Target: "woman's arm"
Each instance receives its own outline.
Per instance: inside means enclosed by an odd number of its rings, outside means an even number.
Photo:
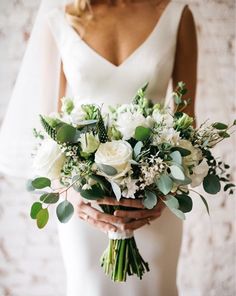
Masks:
[[[186,85],[188,91],[185,98],[191,98],[191,102],[184,111],[190,116],[195,117],[195,100],[197,80],[197,57],[198,53],[197,44],[197,37],[195,24],[193,16],[191,11],[187,5],[184,9],[179,26],[177,40],[177,45],[176,49],[175,62],[172,77],[172,81],[173,89],[175,89],[179,81],[183,81]]]

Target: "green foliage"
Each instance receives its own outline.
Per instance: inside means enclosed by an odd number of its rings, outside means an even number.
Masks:
[[[67,200],[65,200],[58,204],[56,211],[58,219],[61,223],[65,223],[69,221],[72,216],[74,212],[74,208],[72,204]]]
[[[110,183],[113,191],[117,200],[119,201],[121,197],[121,190],[118,184],[115,182],[111,180],[109,180]]]
[[[179,166],[175,165],[171,165],[170,168],[171,172],[171,176],[172,175],[174,179],[178,180],[183,181],[185,180],[185,176],[182,170]]]
[[[105,194],[101,187],[97,184],[91,186],[91,189],[85,189],[87,190],[80,189],[79,191],[82,197],[83,197],[90,200],[96,200],[101,198],[104,197]]]
[[[151,209],[157,204],[157,197],[155,193],[151,191],[147,190],[145,190],[144,195],[145,193],[145,198],[143,200],[143,205],[146,207],[144,208]]]
[[[59,193],[43,193],[45,194],[41,195],[40,200],[41,201],[44,203],[49,204],[53,204],[58,202],[59,198]]]
[[[43,127],[45,131],[52,139],[56,141],[56,129],[50,125],[46,119],[41,114],[40,116],[40,120]]]
[[[177,151],[172,151],[174,152],[170,153],[170,155],[173,161],[174,162],[180,165],[182,164],[182,157],[180,152],[176,150]]]
[[[148,128],[142,126],[138,126],[138,128],[137,126],[135,130],[135,134],[134,138],[138,141],[143,141],[148,140],[150,136],[152,131],[150,130],[152,129]]]
[[[110,176],[114,176],[115,175],[118,173],[116,169],[113,167],[109,165],[103,164],[96,164],[98,168],[106,174]]]
[[[76,142],[78,137],[76,137],[77,133],[76,128],[68,124],[63,124],[57,131],[56,138],[57,142],[62,143],[74,143]]]
[[[179,207],[178,209],[183,212],[186,213],[186,212],[190,212],[192,209],[193,203],[191,197],[187,196],[189,195],[183,194],[179,194],[181,195],[177,195],[176,197],[179,203]]]
[[[220,122],[215,122],[217,123],[212,124],[213,127],[219,130],[224,130],[228,128],[228,125],[225,124]]]
[[[208,215],[210,215],[209,208],[208,204],[205,198],[200,194],[199,195],[205,206],[207,211]]]
[[[42,209],[38,212],[36,217],[37,221],[37,225],[39,229],[42,229],[47,223],[49,219],[49,213],[47,208],[43,209]]]
[[[136,159],[140,153],[143,146],[144,146],[142,142],[143,141],[138,141],[135,145],[133,149],[134,154],[134,158]]]
[[[204,178],[203,183],[203,187],[206,192],[210,194],[215,194],[219,192],[221,188],[221,186],[220,181],[218,176],[213,174],[209,174]]]
[[[32,206],[31,207],[30,215],[32,219],[36,219],[38,213],[42,208],[42,203],[38,202],[34,202]]]
[[[182,157],[183,157],[187,156],[191,154],[191,151],[190,151],[186,149],[181,147],[175,146],[176,147],[172,147],[171,150],[172,151],[179,151]]]
[[[173,182],[171,178],[167,175],[161,175],[159,179],[156,180],[156,184],[158,188],[164,195],[168,194],[171,190],[173,186]]]
[[[51,180],[45,177],[37,177],[39,178],[35,178],[34,181],[33,179],[31,183],[33,188],[38,189],[42,189],[48,187],[52,186],[51,185]]]

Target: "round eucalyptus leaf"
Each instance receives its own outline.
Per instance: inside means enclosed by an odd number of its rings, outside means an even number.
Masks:
[[[167,175],[161,175],[159,179],[157,180],[156,181],[156,185],[157,185],[159,190],[165,195],[167,194],[171,191],[173,184],[173,182],[171,178]]]
[[[109,181],[112,187],[112,189],[115,195],[117,200],[119,201],[121,197],[121,190],[119,186],[116,182],[112,181]]]
[[[173,209],[173,208],[177,209],[179,207],[179,203],[177,199],[173,196],[172,195],[168,195],[164,198],[166,198],[164,201],[164,202],[169,209]]]
[[[43,228],[47,223],[49,218],[49,213],[47,208],[43,209],[41,209],[38,213],[36,217],[37,221],[37,225],[39,229]]]
[[[59,199],[59,193],[46,193],[42,195],[41,194],[40,201],[42,201],[44,203],[48,204],[52,204],[56,203]]]
[[[145,198],[143,200],[143,205],[146,207],[144,208],[151,209],[157,204],[157,198],[156,194],[155,194],[152,192],[148,190],[145,190]]]
[[[175,179],[184,181],[185,180],[185,176],[182,170],[179,166],[175,165],[172,165],[170,166],[171,174]]]
[[[57,137],[56,135],[57,141],[58,141],[62,143],[67,143],[65,142],[73,143],[75,142],[76,130],[76,128],[68,124],[64,124],[58,129],[57,133]]]
[[[219,192],[221,188],[221,184],[220,183],[219,177],[213,174],[210,174],[205,177],[203,181],[203,187],[206,192],[210,194],[215,194]]]
[[[135,135],[134,138],[138,141],[144,141],[148,139],[150,137],[151,133],[151,129],[146,127],[141,126],[137,126],[139,127],[136,127],[135,131]]]
[[[36,217],[38,213],[42,208],[42,203],[40,202],[36,202],[32,204],[31,208],[30,215],[32,219],[36,219]]]
[[[134,152],[134,157],[136,158],[140,153],[143,146],[143,145],[142,141],[138,141],[135,145],[133,150]]]
[[[74,208],[72,204],[67,200],[64,200],[64,201],[58,204],[56,211],[58,219],[61,223],[65,223],[69,221],[72,216],[74,212]]]
[[[87,190],[80,189],[80,191],[79,191],[82,197],[90,200],[96,200],[100,198],[104,197],[104,192],[100,186],[95,184],[91,186],[91,189],[85,189]]]
[[[181,165],[182,163],[182,157],[179,151],[175,150],[177,151],[173,151],[170,155],[173,161],[176,162],[176,163]]]
[[[117,170],[113,167],[109,165],[103,164],[97,164],[98,168],[104,172],[106,174],[110,176],[113,176],[117,174]]]
[[[46,187],[50,187],[51,185],[51,180],[45,177],[39,177],[37,178],[36,178],[31,182],[32,186],[36,189],[42,189]]]
[[[224,130],[228,128],[228,125],[225,124],[220,122],[217,122],[212,125],[212,126],[217,129],[220,130]]]
[[[186,212],[190,212],[192,209],[193,203],[191,197],[187,196],[189,195],[183,194],[179,194],[181,195],[177,195],[176,197],[179,203],[179,207],[178,209],[183,212],[186,213]]]

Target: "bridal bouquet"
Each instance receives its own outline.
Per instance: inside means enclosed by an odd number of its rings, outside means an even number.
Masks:
[[[84,198],[90,200],[97,200],[109,195],[117,200],[128,198],[141,200],[145,208],[151,209],[162,203],[175,215],[181,219],[185,219],[185,213],[192,211],[192,203],[191,192],[198,193],[209,213],[209,209],[205,197],[192,188],[202,185],[206,193],[216,194],[222,189],[232,195],[235,185],[230,182],[229,165],[214,157],[211,151],[213,147],[226,138],[230,137],[232,127],[236,125],[236,121],[229,125],[218,122],[210,123],[206,121],[198,128],[193,128],[194,119],[182,111],[189,102],[182,97],[187,93],[184,83],[180,82],[172,97],[175,103],[175,110],[171,111],[170,107],[158,103],[154,104],[144,96],[148,84],[138,90],[131,103],[111,107],[104,112],[103,107],[95,104],[78,104],[69,98],[62,98],[62,108],[60,113],[56,113],[49,116],[40,116],[43,129],[39,131],[34,129],[35,136],[39,141],[37,148],[33,155],[33,166],[37,175],[34,179],[28,181],[28,189],[40,193],[39,200],[31,206],[31,217],[36,220],[38,228],[42,228],[47,224],[49,217],[48,207],[57,203],[56,213],[60,222],[65,223],[70,219],[74,211],[73,205],[68,201],[66,193],[71,187]],[[149,270],[149,266],[141,256],[136,244],[133,232],[117,230],[116,232],[109,232],[109,244],[101,258],[101,265],[113,281],[126,281],[127,275],[135,274],[141,279],[144,273]],[[101,205],[101,210],[112,215],[116,209],[128,209],[123,206]],[[51,182],[55,179],[59,180],[64,189],[54,189]],[[59,200],[61,193],[66,195],[63,201]]]

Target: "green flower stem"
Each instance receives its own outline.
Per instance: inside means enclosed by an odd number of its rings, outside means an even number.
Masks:
[[[122,240],[121,241],[121,245],[118,256],[119,256],[118,265],[118,270],[116,280],[121,281],[125,280],[122,278],[124,278],[123,271],[125,262],[124,261],[125,257],[124,255],[126,248],[126,240],[124,239]]]

